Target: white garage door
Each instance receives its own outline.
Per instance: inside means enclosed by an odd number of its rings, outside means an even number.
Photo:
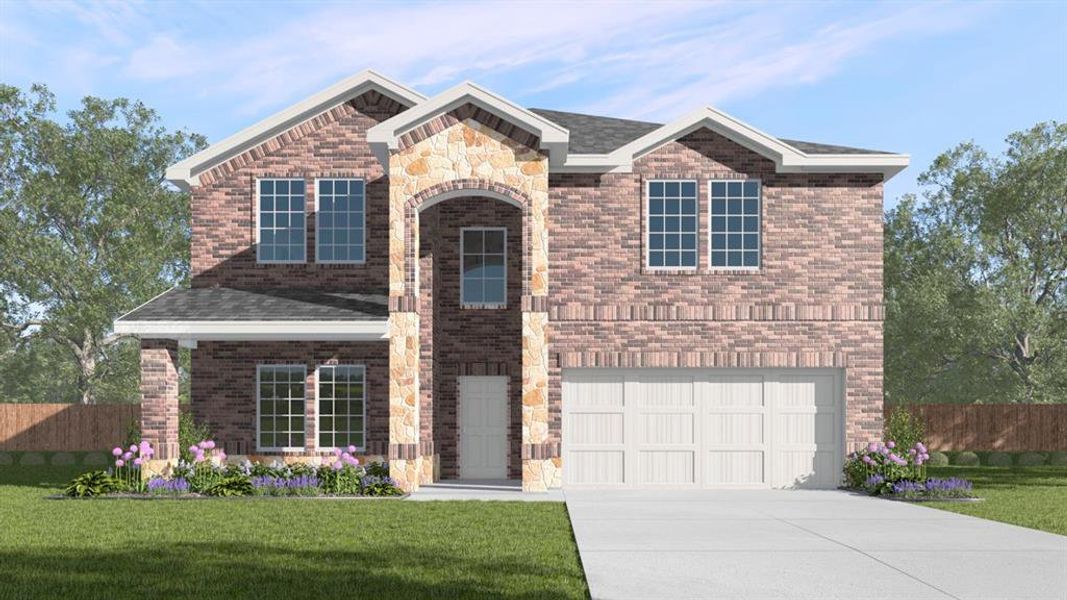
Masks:
[[[843,458],[843,423],[841,371],[837,370],[617,369],[570,369],[563,371],[563,475],[567,486],[622,487],[773,487],[830,488],[838,486]]]

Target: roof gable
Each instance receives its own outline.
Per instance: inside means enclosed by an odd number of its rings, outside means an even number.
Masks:
[[[568,150],[569,132],[558,124],[518,105],[471,82],[464,82],[437,95],[409,110],[399,114],[369,129],[367,133],[367,138],[372,147],[379,149],[380,159],[388,156],[388,150],[396,150],[399,146],[398,141],[405,133],[438,116],[469,104],[493,114],[537,136],[540,141],[540,148],[548,151],[550,164],[561,165],[565,162]]]
[[[338,105],[371,91],[377,91],[406,106],[414,106],[426,99],[424,95],[391,80],[371,70],[366,70],[341,81],[237,133],[211,145],[207,148],[169,167],[166,172],[166,178],[183,189],[199,185],[200,174]]]

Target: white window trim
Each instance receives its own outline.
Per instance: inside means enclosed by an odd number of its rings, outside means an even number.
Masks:
[[[315,249],[315,262],[319,264],[338,264],[361,265],[366,264],[367,254],[367,230],[366,225],[367,203],[367,194],[366,179],[357,177],[327,177],[314,179],[314,203],[316,232]],[[363,204],[361,229],[362,233],[363,260],[321,260],[320,255],[320,235],[321,229],[319,225],[320,208],[319,203],[319,181],[358,181],[363,183]]]
[[[726,179],[718,178],[707,181],[708,215],[707,259],[709,271],[748,271],[757,272],[761,270],[763,266],[764,241],[763,236],[763,207],[762,180],[757,178],[739,179]],[[712,183],[724,183],[750,182],[756,182],[758,187],[758,207],[759,211],[758,218],[758,236],[759,245],[757,266],[712,266],[712,236],[714,232],[712,228]]]
[[[692,182],[696,187],[697,193],[696,197],[697,207],[697,226],[696,233],[698,247],[700,237],[699,232],[700,228],[699,219],[699,182],[695,179],[649,179],[645,181],[644,195],[641,209],[643,214],[644,236],[644,268],[648,271],[663,271],[667,272],[690,271],[697,271],[699,267],[699,247],[695,250],[697,258],[697,264],[693,266],[651,266],[650,261],[651,254],[650,239],[650,184],[656,183],[679,182],[677,183]]]
[[[265,363],[263,364],[257,364],[256,375],[256,434],[255,443],[257,452],[305,452],[307,445],[307,366],[290,363]],[[261,433],[261,373],[264,368],[276,368],[279,367],[300,367],[303,373],[305,392],[304,391],[305,445],[298,447],[293,446],[285,447],[268,447],[260,445]]]
[[[460,270],[459,274],[460,280],[460,303],[462,308],[497,309],[502,309],[507,308],[508,284],[508,233],[506,227],[462,227],[459,243],[460,261]],[[504,292],[504,303],[468,302],[464,299],[463,285],[464,277],[464,260],[465,254],[463,246],[463,242],[464,236],[466,231],[502,231],[504,235],[503,245],[504,251]]]
[[[320,375],[322,368],[347,367],[352,367],[357,368],[361,371],[363,378],[362,419],[363,427],[363,445],[356,446],[357,452],[365,452],[367,445],[367,391],[368,383],[366,366],[363,364],[329,364],[327,365],[317,365],[315,371],[315,407],[316,411],[315,426],[315,440],[318,451],[325,452],[331,452],[338,448],[335,446],[318,446],[320,431],[321,433],[320,420],[322,413],[320,409],[320,405],[321,397],[319,393],[319,386],[321,382]]]
[[[254,200],[255,208],[255,219],[254,228],[255,232],[256,260],[258,264],[307,264],[307,189],[305,180],[298,177],[266,177],[255,179],[255,196]],[[303,233],[304,257],[302,260],[265,260],[260,257],[260,224],[261,220],[260,181],[300,181],[305,183],[304,202],[303,212],[304,214]]]

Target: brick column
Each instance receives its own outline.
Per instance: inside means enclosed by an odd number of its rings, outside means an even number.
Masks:
[[[140,382],[141,398],[141,427],[143,439],[150,442],[155,450],[155,459],[161,461],[173,461],[177,459],[179,450],[178,437],[178,420],[179,416],[178,395],[179,382],[178,377],[178,346],[176,341],[159,339],[145,339],[141,341],[140,360],[141,378]]]

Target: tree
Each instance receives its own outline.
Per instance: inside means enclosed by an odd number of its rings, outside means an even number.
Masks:
[[[972,143],[965,143],[939,156],[919,180],[926,189],[922,203],[909,196],[885,216],[886,350],[886,391],[891,401],[1067,402],[1067,125],[1051,122],[1009,135],[1004,157],[994,158]]]
[[[16,360],[15,354],[29,352],[70,362],[78,401],[91,404],[99,393],[129,380],[134,353],[128,340],[110,335],[113,319],[164,290],[188,279],[189,213],[187,196],[165,183],[164,168],[206,145],[201,136],[180,131],[168,132],[160,124],[157,114],[140,103],[122,98],[111,100],[88,97],[61,122],[54,119],[56,101],[44,86],[34,85],[28,93],[0,84],[0,303],[0,323],[7,338],[0,346],[0,361]]]

